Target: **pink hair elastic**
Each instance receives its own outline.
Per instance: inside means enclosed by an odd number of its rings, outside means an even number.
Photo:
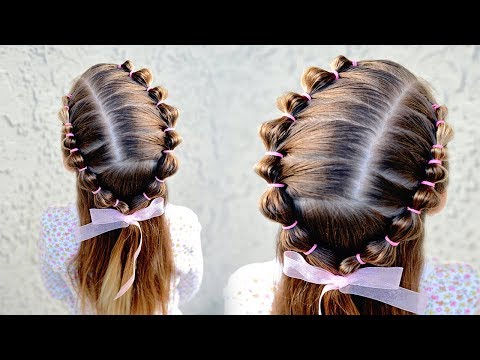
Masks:
[[[161,183],[164,183],[166,181],[161,179],[160,179],[156,176],[155,175],[155,180]]]
[[[332,72],[335,76],[335,80],[338,80],[339,78],[339,73],[335,70],[332,71]]]
[[[165,150],[161,151],[164,153],[173,153],[174,150],[167,149]]]
[[[282,158],[284,157],[284,155],[278,152],[274,151],[268,151],[264,154],[267,155],[276,156]]]
[[[70,99],[72,96],[72,94],[67,94],[66,97]]]
[[[420,213],[421,215],[421,211],[419,210],[414,209],[409,207],[407,207],[407,210],[411,211],[411,212],[419,215]]]
[[[306,252],[304,252],[305,255],[309,255],[317,248],[317,244],[315,244]]]
[[[436,110],[441,107],[439,106],[441,105],[439,105],[435,103],[436,104],[432,104],[432,108],[435,110]]]
[[[121,69],[123,67],[121,66],[123,65],[119,64],[118,63],[117,68]]]
[[[399,242],[394,242],[391,240],[390,239],[388,236],[389,235],[385,236],[385,240],[392,246],[395,247],[399,245]]]
[[[100,187],[96,190],[91,192],[95,195],[97,194],[101,191],[101,187],[99,186]]]
[[[85,166],[85,167],[78,170],[80,172],[82,172],[86,170],[87,168],[87,166]]]
[[[437,159],[433,159],[429,161],[428,164],[440,164],[441,166],[442,162],[442,161]]]
[[[62,107],[67,109],[67,112],[69,110],[69,106],[67,105],[66,105]]]
[[[70,151],[70,155],[71,154],[79,150],[78,148],[74,148],[69,150]]]
[[[148,92],[152,89],[154,88],[152,87],[147,87],[146,91]]]
[[[435,183],[428,181],[422,181],[421,184],[429,186],[433,188],[435,187]]]
[[[296,119],[292,114],[284,112],[283,115],[284,116],[289,118],[290,119],[294,122],[296,122]]]
[[[64,126],[71,126],[73,125],[69,122],[65,123],[64,122]]]
[[[114,205],[113,206],[113,207],[117,207],[119,202],[119,201],[117,198],[116,201]]]
[[[172,127],[168,127],[163,131],[166,132],[173,131],[176,129]]]
[[[294,228],[298,223],[298,221],[294,221],[294,223],[288,226],[282,226],[282,229],[287,230]]]
[[[358,62],[355,60],[350,61],[352,62],[352,66],[355,67],[359,66],[358,65]]]
[[[269,187],[271,187],[280,188],[285,186],[285,184],[277,183],[270,183],[266,185]]]
[[[150,201],[152,199],[149,197],[144,193],[143,192],[143,196],[144,196],[146,200]]]
[[[436,127],[437,127],[442,124],[445,124],[445,121],[443,120],[440,120],[436,121]]]
[[[134,71],[133,69],[131,72],[130,70],[129,77],[133,78],[132,77],[132,75]]]
[[[159,100],[156,105],[157,107],[164,102],[162,101],[164,100]]]
[[[435,144],[431,147],[434,148],[438,148],[442,149],[445,147],[443,145],[439,144]]]
[[[366,262],[364,262],[361,258],[359,253],[357,253],[356,256],[357,261],[362,265],[366,264]]]
[[[68,133],[67,132],[66,137],[74,137],[74,134],[72,133]]]
[[[312,99],[310,95],[311,94],[309,94],[306,92],[305,92],[301,94],[301,96],[306,97],[308,100],[309,101],[313,100]]]

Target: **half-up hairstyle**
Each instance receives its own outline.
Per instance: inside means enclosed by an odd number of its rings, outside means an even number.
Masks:
[[[313,67],[306,70],[301,80],[306,93],[287,93],[278,100],[278,106],[284,115],[261,125],[260,135],[267,150],[266,154],[256,166],[256,172],[270,184],[260,201],[260,209],[266,217],[281,224],[277,242],[277,259],[283,264],[283,253],[288,250],[302,253],[308,263],[338,275],[350,274],[362,266],[404,267],[401,286],[417,292],[423,264],[424,215],[440,203],[440,195],[446,191],[448,172],[447,144],[453,137],[452,129],[446,121],[447,107],[437,105],[427,84],[399,64],[387,60],[353,61],[339,55],[332,63],[332,72]],[[272,311],[275,314],[319,314],[318,301],[324,285],[313,284],[283,275],[276,289]],[[333,290],[326,293],[322,301],[322,314],[411,314],[405,311],[377,301]]]
[[[177,109],[165,103],[167,91],[159,86],[151,87],[152,75],[148,68],[134,71],[132,63],[128,60],[122,64],[98,64],[91,67],[76,80],[68,95],[62,98],[63,106],[58,114],[63,124],[61,140],[63,156],[66,167],[77,174],[77,205],[81,226],[91,222],[89,208],[113,208],[125,214],[130,214],[148,206],[153,199],[163,197],[167,203],[167,186],[165,180],[177,171],[178,162],[172,151],[182,140],[174,129],[178,114]],[[80,300],[82,312],[88,310],[98,314],[151,314],[160,312],[166,314],[174,268],[170,232],[164,215],[140,222],[143,234],[143,245],[137,261],[135,280],[132,287],[122,296],[115,300],[115,295],[132,273],[132,259],[141,239],[138,227],[131,226],[102,234],[81,243],[77,254],[70,265]]]

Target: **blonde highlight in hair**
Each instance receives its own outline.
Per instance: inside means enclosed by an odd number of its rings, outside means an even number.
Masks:
[[[58,115],[63,123],[62,136],[62,152],[66,167],[77,173],[77,207],[81,226],[91,222],[89,208],[114,208],[124,214],[130,214],[148,206],[153,199],[161,197],[167,202],[167,185],[163,180],[177,172],[178,162],[173,154],[163,152],[174,149],[182,140],[176,131],[163,131],[175,126],[178,115],[176,108],[164,103],[168,91],[161,87],[149,87],[153,77],[148,69],[133,71],[133,64],[128,60],[119,66],[112,64],[98,64],[91,67],[76,80],[69,95],[62,98],[63,106]],[[143,245],[136,262],[135,281],[128,291],[117,299],[115,297],[121,287],[130,277],[134,270],[133,265],[134,254],[140,243],[140,229],[133,225],[108,232],[82,242],[76,255],[70,265],[72,276],[80,301],[81,311],[102,314],[167,314],[170,295],[170,285],[175,277],[171,239],[167,219],[163,215],[139,222],[143,236]]]
[[[297,222],[296,227],[280,230],[277,242],[277,260],[283,264],[283,253],[288,250],[304,253],[317,244],[315,250],[304,257],[308,263],[339,275],[346,275],[355,271],[361,266],[400,266],[404,268],[401,286],[418,292],[421,271],[423,266],[423,246],[425,213],[437,206],[448,184],[448,170],[447,145],[454,135],[452,129],[447,122],[437,124],[437,120],[445,120],[447,113],[446,107],[433,108],[434,99],[427,85],[402,66],[391,61],[379,60],[353,62],[343,56],[339,56],[331,63],[333,72],[311,66],[302,76],[302,85],[309,96],[289,92],[277,101],[279,110],[292,115],[297,121],[290,121],[285,116],[263,123],[260,129],[260,135],[267,150],[282,153],[283,157],[265,156],[256,166],[256,172],[269,183],[283,183],[285,187],[268,189],[260,198],[260,209],[266,217],[285,226]],[[275,291],[272,314],[319,314],[318,302],[323,287],[283,275]],[[373,300],[332,290],[326,293],[322,301],[322,314],[410,314],[405,311]],[[422,184],[423,180],[435,183],[434,187]],[[385,236],[399,246],[393,246],[385,240]],[[420,215],[409,211],[407,207],[420,211]],[[441,164],[428,162],[432,159],[441,160]],[[366,265],[362,265],[356,257],[357,253]],[[433,148],[434,144],[441,144],[444,148]]]

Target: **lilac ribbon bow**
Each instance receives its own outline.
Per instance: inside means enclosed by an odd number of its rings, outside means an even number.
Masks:
[[[160,216],[164,213],[164,199],[160,197],[154,199],[147,208],[141,209],[131,214],[126,215],[114,209],[101,209],[91,208],[90,211],[92,222],[83,226],[76,228],[75,231],[76,240],[79,242],[92,238],[96,236],[116,229],[123,228],[133,225],[137,226],[140,230],[140,243],[134,254],[133,263],[133,274],[122,286],[114,299],[115,300],[124,294],[132,285],[135,279],[136,262],[142,246],[142,232],[139,222]]]
[[[283,272],[286,276],[303,280],[311,283],[320,284],[325,284],[319,300],[319,312],[321,315],[321,301],[324,294],[328,291],[336,289],[343,293],[356,295],[376,300],[407,311],[418,314],[422,314],[426,305],[426,297],[419,293],[403,288],[399,286],[403,270],[403,267],[375,267],[361,268],[354,272],[345,276],[335,275],[327,271],[311,265],[307,263],[303,257],[298,253],[293,251],[285,251],[284,256]]]

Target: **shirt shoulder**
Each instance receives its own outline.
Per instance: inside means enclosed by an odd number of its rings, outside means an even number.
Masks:
[[[46,259],[44,259],[51,267],[55,271],[59,272],[65,270],[66,266],[74,257],[78,249],[79,245],[75,240],[74,233],[74,229],[77,225],[78,221],[78,217],[74,207],[71,205],[69,206],[50,206],[42,213],[41,220],[41,225],[40,254]]]
[[[247,315],[262,314],[270,314],[273,298],[278,269],[278,264],[274,261],[267,261],[269,262],[254,263],[243,266],[236,270],[230,277],[224,290],[225,314],[243,314]]]
[[[190,270],[192,263],[196,257],[200,256],[200,251],[195,251],[201,247],[200,240],[201,225],[195,212],[188,208],[183,206],[174,205],[169,203],[165,209],[165,215],[167,219],[172,243],[172,247],[176,265],[178,271],[183,272],[187,272]]]
[[[480,303],[480,277],[478,272],[471,264],[460,262],[443,262],[437,259],[432,259],[428,265],[429,271],[422,277],[421,290],[425,292],[429,298],[425,314],[444,314],[459,315],[474,314]]]
[[[179,230],[183,228],[193,228],[200,231],[201,227],[198,218],[195,212],[187,207],[183,206],[176,205],[169,203],[165,209],[165,215],[169,223],[170,230]]]
[[[198,217],[195,212],[188,208],[183,206],[174,205],[169,203],[166,207],[165,214],[169,225],[169,229],[174,248],[176,244],[188,243],[192,241],[192,236],[200,233],[201,229],[201,226],[199,222]]]

